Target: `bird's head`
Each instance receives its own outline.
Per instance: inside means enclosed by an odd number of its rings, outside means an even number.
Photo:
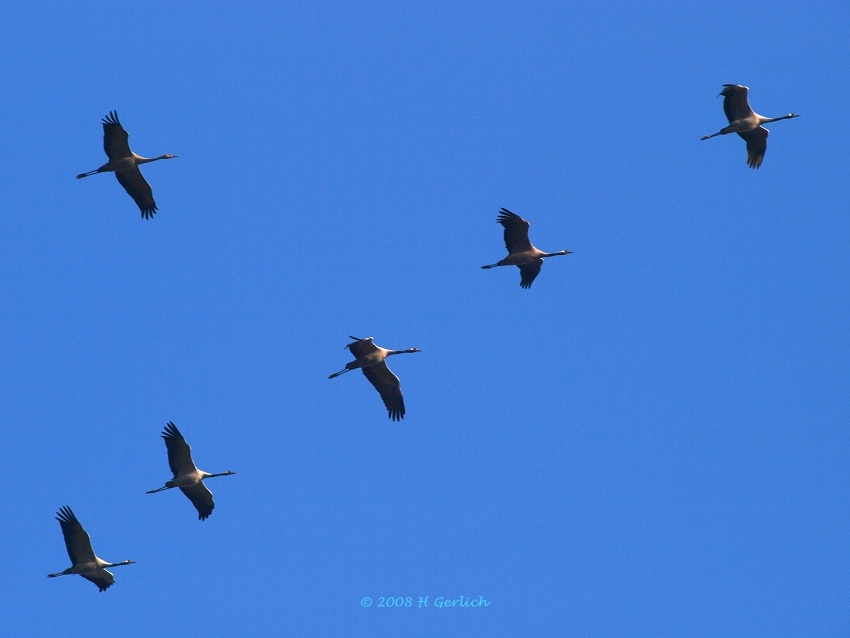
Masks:
[[[564,251],[563,249],[562,254],[566,255],[569,254],[573,254],[573,251],[565,250]]]
[[[163,158],[168,159],[177,158],[178,156],[170,154],[165,154],[163,157]]]
[[[406,352],[413,353],[417,352],[421,352],[421,350],[416,348],[410,348],[406,350]]]
[[[134,564],[137,562],[132,560],[130,560],[128,559],[123,561],[119,564],[122,565]]]
[[[225,472],[224,471],[223,475],[233,475],[237,473],[229,470]]]
[[[800,117],[800,114],[795,114],[791,113],[786,116],[787,118],[791,118]]]

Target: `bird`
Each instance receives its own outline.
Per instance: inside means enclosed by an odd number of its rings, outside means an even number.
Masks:
[[[58,573],[48,574],[49,578],[72,574],[77,574],[94,583],[101,593],[115,583],[114,575],[105,568],[132,564],[136,561],[126,560],[116,563],[109,563],[96,556],[92,548],[90,537],[68,506],[63,506],[57,513],[57,519],[61,526],[68,554],[72,562],[72,567]]]
[[[79,174],[75,178],[80,179],[97,173],[108,172],[114,172],[118,181],[137,204],[144,219],[151,219],[158,209],[152,195],[151,187],[141,174],[139,165],[159,160],[176,158],[176,155],[166,154],[153,158],[144,158],[131,151],[128,142],[129,135],[122,126],[115,111],[111,111],[108,115],[102,119],[104,134],[104,149],[109,159],[107,163],[95,170]]]
[[[746,141],[748,154],[747,163],[750,168],[757,169],[761,166],[767,146],[768,130],[760,125],[772,122],[799,117],[799,114],[790,113],[784,116],[775,118],[769,118],[756,114],[751,108],[748,102],[748,87],[740,85],[724,84],[720,95],[724,96],[723,106],[729,125],[714,134],[703,136],[700,140],[705,140],[720,135],[724,135],[735,132]]]
[[[212,494],[202,481],[208,478],[232,475],[236,472],[228,471],[216,474],[212,474],[199,470],[194,464],[191,454],[191,448],[173,423],[168,421],[161,436],[165,441],[167,449],[169,466],[174,476],[171,480],[167,481],[163,487],[146,492],[150,494],[177,487],[188,497],[198,511],[198,520],[205,520],[210,516],[215,506]]]
[[[499,262],[481,267],[483,269],[489,269],[494,267],[515,265],[519,267],[521,278],[520,286],[525,289],[529,289],[540,271],[543,263],[543,258],[561,255],[573,254],[572,251],[564,250],[553,253],[544,253],[532,245],[528,237],[529,222],[505,208],[501,208],[496,221],[504,227],[504,239],[509,255]]]
[[[388,356],[400,354],[422,352],[416,348],[411,348],[404,350],[389,350],[376,346],[373,342],[373,337],[362,339],[350,335],[355,341],[344,347],[350,350],[355,359],[338,372],[331,374],[328,378],[334,378],[352,370],[359,368],[380,394],[391,420],[398,421],[405,417],[405,408],[399,380],[387,366],[385,360]]]

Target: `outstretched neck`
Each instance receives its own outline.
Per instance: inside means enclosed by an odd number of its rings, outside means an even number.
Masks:
[[[795,118],[801,116],[798,114],[790,114],[775,118],[763,118],[761,123],[763,124],[787,119]]]
[[[213,474],[205,473],[204,479],[209,478],[222,476],[226,476],[231,475],[236,473],[231,471],[225,471],[227,472]]]
[[[167,154],[152,158],[145,158],[137,156],[136,160],[136,164],[142,164],[156,161],[160,160],[173,158],[174,156]]]
[[[105,567],[114,567],[127,565],[136,563],[134,562],[136,561],[129,560],[125,560],[118,563],[113,563],[105,565]]]
[[[543,257],[547,257],[563,255],[572,254],[572,251],[571,251],[564,250],[553,253],[546,253],[541,256]]]
[[[409,348],[411,349],[401,350],[392,350],[387,353],[387,356],[399,354],[410,353],[419,352],[421,351],[415,348]]]

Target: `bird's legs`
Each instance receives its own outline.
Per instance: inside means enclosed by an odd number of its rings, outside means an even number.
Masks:
[[[350,371],[354,368],[346,368],[342,370],[332,374],[327,378],[334,378],[343,374]]]
[[[167,489],[172,489],[170,488],[172,487],[167,485],[160,488],[146,492],[146,494],[156,493]]]

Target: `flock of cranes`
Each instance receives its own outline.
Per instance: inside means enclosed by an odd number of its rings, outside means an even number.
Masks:
[[[151,219],[158,210],[150,186],[142,175],[139,166],[145,163],[177,157],[169,154],[153,158],[144,158],[132,152],[128,143],[128,134],[121,125],[116,112],[112,111],[102,120],[104,132],[104,148],[109,161],[97,169],[76,176],[80,178],[103,172],[114,172],[118,181],[137,204],[144,219]],[[333,378],[359,368],[379,393],[391,420],[399,421],[405,417],[405,407],[398,377],[387,367],[386,360],[391,355],[422,352],[416,348],[389,350],[375,345],[372,336],[364,339],[351,336],[354,341],[345,346],[355,358],[342,369],[328,376]],[[211,474],[198,469],[193,462],[190,447],[174,424],[169,421],[161,435],[166,444],[169,466],[174,476],[161,487],[145,493],[150,494],[178,487],[197,509],[199,521],[207,519],[215,507],[212,494],[204,483],[205,479],[236,474],[231,471]],[[703,140],[735,132],[747,142],[748,165],[755,170],[761,166],[767,145],[768,132],[762,124],[800,116],[792,113],[778,118],[769,118],[756,114],[748,104],[748,87],[726,84],[720,94],[724,96],[723,108],[730,124],[713,135],[702,136]],[[114,583],[114,575],[105,568],[132,564],[131,559],[109,564],[94,554],[89,536],[69,507],[63,506],[57,514],[72,566],[62,572],[49,574],[49,578],[76,573],[94,583],[102,593]],[[509,255],[498,262],[480,267],[486,269],[502,266],[518,266],[521,277],[520,286],[528,290],[540,272],[545,258],[571,254],[567,249],[547,254],[532,245],[528,236],[529,221],[502,207],[496,221],[504,227],[504,241]]]

